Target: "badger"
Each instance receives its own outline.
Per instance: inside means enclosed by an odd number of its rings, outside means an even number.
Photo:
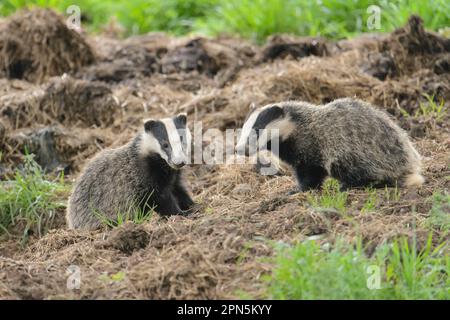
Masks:
[[[342,98],[323,105],[315,105],[300,101],[290,101],[271,104],[250,111],[244,123],[236,148],[237,154],[250,156],[258,150],[266,149],[271,151],[292,168],[297,180],[297,187],[289,194],[320,188],[326,177],[331,176],[339,181],[342,189],[371,186],[375,187],[399,185],[408,187],[421,185],[424,181],[421,171],[421,158],[405,132],[390,119],[388,115],[365,102],[349,98]],[[276,134],[262,134],[262,129],[275,129]],[[250,141],[255,141],[260,147],[249,148]],[[275,146],[274,139],[278,139]]]
[[[174,117],[157,120],[150,119],[145,121],[143,130],[129,142],[121,147],[102,151],[88,163],[75,185],[69,200],[66,217],[69,228],[90,230],[99,228],[103,217],[111,221],[117,220],[118,215],[128,211],[130,206],[137,206],[147,214],[152,208],[161,215],[188,214],[194,203],[184,184],[181,169],[189,160],[188,156],[191,140],[191,135],[186,123],[186,114],[180,114]]]

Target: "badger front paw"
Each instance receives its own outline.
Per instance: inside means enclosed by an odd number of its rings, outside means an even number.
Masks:
[[[198,212],[201,211],[201,210],[203,206],[201,204],[193,203],[192,204],[188,209],[182,211],[181,215],[185,216],[189,216]]]
[[[298,187],[293,188],[287,192],[288,197],[289,196],[297,194],[303,191],[302,188],[297,186]]]

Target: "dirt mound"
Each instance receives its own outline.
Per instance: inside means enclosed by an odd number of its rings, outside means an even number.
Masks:
[[[66,174],[79,171],[85,159],[86,159],[102,149],[105,144],[110,144],[110,134],[94,129],[79,129],[81,128],[67,129],[58,125],[35,128],[33,129],[26,129],[10,133],[7,137],[7,141],[3,156],[4,156],[3,162],[11,164],[17,163],[22,159],[22,155],[25,150],[36,155],[35,160],[46,172],[62,171]]]
[[[253,46],[239,44],[239,41],[234,39],[221,39],[215,40],[204,38],[196,38],[185,41],[176,41],[167,48],[167,52],[162,58],[160,64],[160,71],[164,74],[172,74],[178,72],[190,72],[195,71],[211,78],[214,77],[217,82],[217,86],[222,87],[234,79],[239,70],[245,67],[249,67],[255,63],[256,52]]]
[[[435,61],[433,71],[438,75],[446,73],[450,73],[450,54],[447,54],[439,58]]]
[[[439,35],[431,32],[425,31],[423,21],[420,17],[414,15],[409,18],[407,25],[394,31],[387,39],[380,44],[380,51],[385,56],[392,60],[391,63],[395,65],[395,71],[392,75],[398,77],[412,74],[416,71],[425,68],[433,68],[434,63],[441,58],[443,54],[450,52],[450,39],[446,39]]]
[[[96,60],[91,48],[77,32],[68,28],[60,15],[51,10],[33,9],[20,11],[9,18],[6,23],[1,26],[0,47],[0,75],[14,79],[25,79],[32,82],[41,82],[50,76],[61,75],[65,72],[75,72],[82,66],[90,64]]]
[[[130,45],[119,49],[118,51],[114,53],[113,57],[105,61],[88,67],[80,71],[77,76],[87,80],[111,82],[120,82],[132,78],[140,76],[149,76],[153,73],[158,70],[157,59],[154,53],[153,53],[144,47],[136,45]]]
[[[384,53],[371,53],[368,57],[368,64],[363,65],[363,71],[371,76],[383,81],[388,77],[394,77],[397,73],[395,62],[391,56]]]
[[[110,88],[99,82],[92,82],[80,80],[76,80],[68,76],[64,76],[60,78],[52,78],[45,89],[35,88],[17,94],[13,94],[2,97],[0,101],[0,113],[7,118],[8,118],[13,128],[18,128],[30,126],[36,124],[51,124],[55,122],[66,124],[77,125],[83,127],[95,126],[99,127],[111,125],[115,119],[114,115],[118,110],[118,106],[117,99],[113,96]]]
[[[57,79],[50,84],[46,89],[46,93],[41,103],[44,113],[48,114],[62,124],[67,123],[73,124],[77,123],[81,126],[96,126],[98,127],[111,125],[114,121],[114,116],[119,106],[116,99],[114,97],[110,88],[100,83],[77,80],[67,77],[62,79]]]
[[[393,32],[388,42],[393,41],[400,43],[403,48],[406,49],[409,54],[433,54],[445,52],[450,52],[450,39],[444,38],[440,35],[425,31],[423,21],[423,19],[413,14],[409,19],[406,26]]]
[[[150,236],[142,226],[129,222],[113,230],[109,235],[104,245],[106,248],[110,247],[118,250],[128,255],[132,253],[133,251],[145,248],[148,244],[150,240]]]
[[[165,55],[161,63],[161,69],[162,73],[187,72],[196,70],[201,73],[205,73],[209,76],[213,76],[218,72],[219,68],[216,60],[209,55],[204,47],[202,39],[195,39],[190,41],[185,45],[179,47]]]
[[[327,42],[324,38],[297,37],[275,36],[270,38],[268,43],[263,50],[262,55],[262,63],[280,58],[290,57],[294,59],[298,59],[312,55],[319,56],[324,56],[328,54]]]

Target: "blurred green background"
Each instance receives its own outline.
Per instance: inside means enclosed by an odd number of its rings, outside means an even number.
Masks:
[[[361,32],[386,32],[403,25],[412,13],[418,14],[424,19],[427,29],[438,30],[450,26],[450,0],[402,0],[390,1],[348,0],[202,0],[130,0],[124,1],[102,0],[0,0],[0,15],[6,16],[23,7],[41,6],[53,8],[63,13],[71,5],[78,5],[81,9],[83,26],[91,31],[101,32],[109,22],[115,21],[124,28],[121,35],[125,36],[153,31],[163,31],[178,35],[193,33],[206,35],[229,34],[239,35],[261,43],[268,35],[276,33],[290,33],[300,35],[318,35],[334,38],[348,37]],[[368,30],[367,20],[371,13],[366,12],[370,5],[378,5],[381,10],[381,22],[379,30]]]

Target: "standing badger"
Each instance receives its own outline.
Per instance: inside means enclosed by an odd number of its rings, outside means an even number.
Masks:
[[[191,140],[191,134],[186,125],[186,114],[181,114],[175,117],[158,120],[147,120],[144,125],[144,130],[131,141],[125,145],[116,149],[105,150],[91,160],[78,180],[70,197],[67,212],[67,221],[70,229],[95,229],[100,227],[100,218],[104,217],[113,220],[117,219],[119,214],[127,213],[131,205],[138,205],[142,210],[147,211],[153,206],[160,215],[182,214],[191,207],[194,203],[183,184],[180,168],[188,162],[187,150]]]
[[[239,154],[248,154],[256,151],[248,145],[252,138],[262,146],[270,150],[273,139],[260,134],[260,129],[278,129],[279,147],[279,158],[291,166],[294,170],[298,183],[298,192],[319,188],[328,175],[340,181],[343,189],[353,187],[394,185],[398,182],[402,186],[417,186],[423,183],[424,179],[421,175],[421,159],[405,132],[394,123],[386,114],[359,100],[345,98],[323,105],[318,106],[303,102],[284,102],[268,105],[252,111],[247,117],[236,148]]]

